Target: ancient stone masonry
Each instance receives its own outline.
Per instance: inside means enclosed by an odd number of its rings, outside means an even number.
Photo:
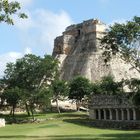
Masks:
[[[67,27],[62,36],[57,37],[54,42],[54,45],[53,56],[58,58],[60,62],[61,74],[61,78],[65,80],[69,80],[73,78],[75,76],[80,75],[84,76],[93,82],[97,80],[99,80],[104,76],[110,75],[114,76],[114,77],[116,81],[120,81],[121,79],[140,78],[140,74],[135,70],[131,69],[131,65],[125,62],[118,57],[114,57],[110,63],[108,64],[110,65],[105,65],[104,60],[102,56],[102,51],[100,48],[101,46],[98,38],[100,38],[104,36],[106,29],[106,25],[101,22],[101,21],[93,19],[91,19],[78,24]]]
[[[94,95],[91,100],[89,104],[89,112],[90,118],[98,121],[99,120],[101,121],[98,125],[105,122],[102,122],[103,121],[109,121],[118,122],[119,127],[121,127],[121,123],[119,122],[123,122],[123,126],[130,126],[131,128],[131,124],[134,128],[140,128],[140,108],[139,106],[135,106],[132,101],[128,99],[129,98],[123,96],[109,95]],[[112,125],[111,122],[110,125]],[[124,123],[125,122],[127,123]]]
[[[123,94],[113,95],[106,95],[100,94],[92,95],[89,102],[89,116],[92,120],[93,125],[98,127],[102,127],[126,129],[140,129],[140,106],[135,104],[134,100],[130,97],[129,93],[121,93]]]

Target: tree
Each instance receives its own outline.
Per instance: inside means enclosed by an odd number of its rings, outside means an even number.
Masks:
[[[47,87],[41,88],[41,89],[38,94],[37,99],[38,104],[37,102],[38,105],[40,106],[38,106],[40,111],[41,109],[44,113],[45,112],[49,109],[50,111],[51,107],[51,100],[53,95],[52,92],[50,85],[49,87]]]
[[[12,106],[11,113],[14,119],[14,113],[15,115],[14,111],[15,113],[15,109],[21,98],[20,97],[21,92],[19,88],[15,87],[16,88],[6,89],[3,94],[7,104],[10,106]]]
[[[115,95],[119,94],[123,92],[122,87],[122,82],[115,82],[112,76],[105,76],[104,78],[103,76],[100,86],[102,90],[102,94],[106,94]]]
[[[122,93],[123,93],[123,87],[122,89],[123,85],[122,86],[123,82],[124,81],[119,82],[115,82],[112,76],[105,76],[105,78],[104,76],[100,82],[93,83],[91,87],[92,94],[98,94],[113,95],[118,95]]]
[[[48,88],[50,85],[56,74],[57,73],[58,61],[50,56],[44,56],[44,58],[39,57],[32,54],[27,54],[29,55],[26,55],[22,58],[17,60],[15,64],[13,63],[11,63],[7,64],[7,67],[5,71],[5,76],[4,78],[8,89],[9,88],[17,87],[20,88],[22,90],[22,94],[21,95],[22,101],[25,105],[28,113],[29,115],[31,113],[34,120],[34,112],[35,106],[41,104],[41,97],[44,97],[41,95],[42,89]]]
[[[136,105],[140,105],[140,79],[136,79],[132,78],[134,79],[128,80],[127,79],[126,83],[128,86],[131,92],[130,93],[130,97],[134,104]]]
[[[64,98],[64,97],[68,96],[69,88],[68,83],[62,80],[56,79],[52,82],[52,87],[53,97],[53,101],[57,102],[56,103],[57,109],[59,114],[60,112],[60,108],[59,107],[58,100],[63,100]]]
[[[75,99],[76,101],[77,106],[77,110],[79,110],[79,109],[81,102],[85,95],[89,95],[91,91],[90,88],[90,83],[88,79],[80,76],[75,77],[70,83],[70,87],[69,96],[70,99]]]
[[[21,9],[21,8],[19,3],[15,1],[16,2],[10,2],[7,0],[0,0],[0,22],[5,22],[12,25],[14,24],[12,16],[14,15],[18,15],[19,18],[27,18],[27,15],[24,13],[17,12]]]
[[[133,19],[134,20],[126,21],[127,22],[120,24],[122,23],[116,23],[112,26],[110,26],[105,36],[101,39],[101,43],[103,47],[102,46],[103,52],[104,57],[105,55],[105,62],[109,61],[113,56],[113,55],[117,55],[121,58],[127,62],[129,62],[132,66],[132,68],[135,68],[139,73],[140,71],[140,17],[135,16]]]
[[[3,93],[6,87],[4,80],[1,78],[0,81],[0,109],[4,106],[5,98]]]
[[[97,82],[95,83],[91,83],[91,93],[92,95],[101,94],[103,93],[103,90],[100,85],[102,83]]]

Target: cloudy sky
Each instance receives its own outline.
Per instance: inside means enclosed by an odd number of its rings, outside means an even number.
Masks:
[[[72,24],[81,22],[85,20],[93,18],[97,18],[107,24],[111,24],[116,21],[119,22],[123,22],[130,19],[135,15],[140,16],[140,0],[16,0],[21,3],[22,9],[28,16],[28,19],[24,20],[20,20],[15,18],[15,26],[10,26],[4,23],[0,23],[0,36],[1,34],[0,40],[1,44],[0,51],[0,76],[2,76],[7,62],[14,62],[18,58],[22,57],[24,54],[31,53],[38,55],[51,54],[53,47],[53,42],[54,38],[62,33],[66,27]]]

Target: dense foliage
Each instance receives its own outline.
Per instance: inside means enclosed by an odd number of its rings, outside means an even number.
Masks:
[[[140,105],[140,80],[138,79],[132,79],[130,80],[126,80],[126,85],[128,85],[128,86],[131,91],[131,95],[130,96],[132,100],[135,105]]]
[[[120,57],[121,58],[127,62],[129,62],[132,66],[132,68],[134,68],[140,72],[140,35],[140,17],[135,16],[133,19],[134,20],[127,21],[124,23],[115,23],[114,25],[110,26],[105,36],[101,39],[101,43],[103,47],[104,52],[103,54],[106,58],[105,57],[105,62],[106,62],[112,58],[114,54],[115,55],[119,55]]]
[[[115,82],[112,76],[106,76],[105,78],[104,76],[100,82],[93,83],[91,86],[91,90],[93,94],[100,94],[111,95],[115,95],[123,93],[122,82]]]
[[[64,100],[65,97],[68,96],[69,91],[69,87],[67,82],[66,82],[62,80],[56,79],[52,82],[51,89],[53,93],[53,101],[56,102],[58,112],[60,113],[60,108],[59,107],[58,100]]]
[[[101,40],[101,44],[103,45],[102,50],[103,48],[103,54],[105,57],[105,62],[107,62],[115,55],[117,55],[125,61],[131,64],[132,68],[137,70],[140,74],[140,17],[135,16],[133,19],[124,23],[115,23],[114,25],[110,26],[106,34]],[[126,80],[126,83],[124,84],[128,85],[129,88],[132,94],[131,93],[131,98],[132,98],[134,103],[136,104],[140,104],[140,89],[139,91],[140,84],[139,79],[132,79],[130,80]]]
[[[5,22],[12,25],[14,24],[13,17],[13,15],[18,15],[19,18],[27,18],[27,15],[23,13],[20,13],[19,11],[21,8],[19,3],[15,1],[14,2],[10,2],[7,0],[0,0],[0,22]]]
[[[69,97],[71,99],[75,99],[77,104],[77,110],[79,110],[79,107],[81,102],[84,97],[90,95],[91,92],[90,83],[88,79],[84,77],[78,76],[76,77],[70,82],[70,86]]]
[[[6,100],[9,104],[10,106],[14,104],[15,108],[17,103],[18,103],[16,93],[15,89],[19,88],[21,92],[22,93],[17,96],[20,96],[20,102],[24,105],[26,106],[26,110],[30,116],[30,112],[33,115],[35,107],[38,106],[46,105],[45,99],[49,97],[50,93],[48,89],[50,86],[53,80],[54,80],[58,70],[58,61],[50,56],[46,55],[42,58],[34,55],[33,54],[29,54],[27,55],[26,55],[22,58],[17,60],[16,63],[8,63],[5,71],[5,75],[2,81],[5,86],[4,88],[3,95],[6,95]],[[10,98],[13,94],[13,98],[15,97],[15,101],[14,99],[11,100],[16,103],[11,103]]]

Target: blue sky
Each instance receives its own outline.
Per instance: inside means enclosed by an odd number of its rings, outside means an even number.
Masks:
[[[32,53],[38,55],[51,54],[53,47],[53,42],[54,38],[62,33],[66,27],[70,25],[75,23],[79,23],[85,20],[93,18],[97,18],[107,24],[111,24],[114,22],[123,22],[130,19],[135,15],[140,16],[140,0],[16,0],[21,3],[23,10],[27,14],[29,18],[25,20],[20,20],[14,17],[15,21],[15,26],[10,26],[4,23],[0,23],[0,32],[1,36],[0,40],[1,44],[0,51],[0,76],[2,75],[5,68],[6,62],[14,62],[18,58],[22,57],[25,53]],[[12,1],[14,0],[9,0]]]

